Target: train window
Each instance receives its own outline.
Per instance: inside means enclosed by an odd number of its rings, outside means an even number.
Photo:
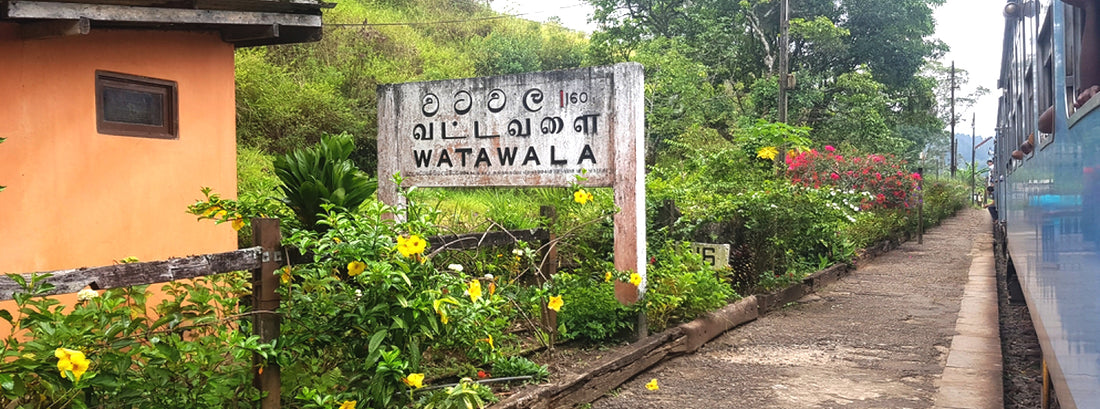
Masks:
[[[1067,62],[1066,92],[1065,99],[1070,112],[1067,125],[1071,127],[1085,115],[1100,105],[1100,100],[1092,97],[1078,108],[1073,108],[1079,96],[1094,85],[1100,85],[1100,64],[1095,60],[1099,52],[1082,50],[1086,47],[1093,49],[1097,47],[1097,43],[1100,39],[1093,38],[1093,34],[1084,32],[1096,23],[1087,24],[1086,12],[1080,8],[1067,5],[1065,9],[1066,25],[1065,29]],[[1091,36],[1086,39],[1085,35]]]
[[[1041,67],[1038,80],[1039,84],[1038,88],[1037,107],[1051,107],[1054,101],[1053,92],[1054,87],[1053,76],[1053,41],[1052,32],[1053,18],[1050,12],[1046,12],[1038,35],[1037,48],[1038,56],[1037,63]],[[1053,133],[1038,132],[1040,150],[1044,148],[1051,143],[1055,139]]]

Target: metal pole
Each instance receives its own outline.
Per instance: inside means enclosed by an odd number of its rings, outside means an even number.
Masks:
[[[919,200],[918,207],[918,244],[923,244],[923,163],[921,167],[918,167],[917,172],[920,177],[918,181]]]
[[[953,179],[956,176],[957,162],[957,143],[955,133],[956,118],[955,113],[955,65],[952,61],[950,79],[950,98],[951,102],[950,113],[950,143],[951,153],[950,174]]]
[[[778,92],[778,121],[784,123],[788,122],[787,91],[789,84],[788,50],[789,38],[789,0],[780,0],[780,40],[778,46],[779,55]]]
[[[977,204],[977,196],[975,188],[976,172],[976,165],[975,158],[976,144],[975,140],[976,134],[976,112],[972,116],[972,136],[971,134],[972,141],[971,164],[970,162],[971,170],[970,188],[972,204]]]

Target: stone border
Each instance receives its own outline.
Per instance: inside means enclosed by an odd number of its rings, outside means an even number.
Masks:
[[[1001,346],[997,281],[991,236],[986,235],[974,242],[971,250],[972,258],[955,328],[943,373],[937,383],[938,388],[934,399],[934,408],[972,408],[979,409],[1004,408],[1003,377],[1003,360]]]
[[[677,356],[692,353],[709,341],[729,330],[817,291],[848,275],[861,265],[899,246],[910,238],[910,234],[903,233],[865,249],[851,264],[839,263],[805,277],[802,282],[771,293],[751,295],[689,322],[650,336],[617,350],[610,356],[603,358],[581,372],[561,381],[525,389],[491,406],[492,409],[547,409],[573,406],[592,402],[640,373],[662,361]]]

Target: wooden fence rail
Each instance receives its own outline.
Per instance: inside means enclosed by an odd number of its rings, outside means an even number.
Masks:
[[[41,295],[50,295],[76,293],[87,286],[95,290],[160,283],[237,271],[254,270],[260,268],[263,259],[261,247],[257,246],[228,252],[192,256],[159,261],[121,264],[98,267],[86,267],[37,273],[52,275],[44,281],[54,285],[54,289]],[[549,240],[549,232],[545,229],[518,230],[433,236],[426,238],[433,250],[466,250],[484,247],[511,245],[517,241],[542,242]],[[13,293],[23,290],[16,281],[7,276],[0,276],[0,301],[11,300]],[[20,274],[29,283],[32,273]]]
[[[94,289],[107,289],[121,287],[160,283],[235,271],[258,269],[261,263],[261,247],[252,247],[229,252],[178,258],[162,261],[122,264],[98,267],[61,270],[38,274],[51,274],[46,281],[56,287],[44,295],[75,293],[86,287]],[[0,301],[12,299],[13,293],[21,290],[19,284],[10,277],[0,275]],[[25,280],[29,283],[31,274],[22,274]]]
[[[280,244],[281,236],[277,219],[252,219],[254,247],[229,252],[201,255],[158,261],[118,264],[109,266],[80,268],[39,273],[51,275],[43,281],[56,286],[49,291],[40,295],[71,294],[88,287],[96,290],[161,283],[237,271],[252,270],[252,279],[253,333],[260,336],[261,342],[270,342],[280,335],[280,318],[276,312],[280,302],[276,289],[279,283],[274,271],[285,264]],[[549,242],[552,237],[546,228],[539,229],[502,231],[436,236],[427,238],[435,252],[447,250],[464,250],[486,247],[510,245],[518,241]],[[263,361],[257,356],[253,356],[254,386],[266,394],[259,404],[262,409],[278,409],[280,405],[281,374],[277,363]],[[13,294],[23,289],[12,277],[0,276],[0,301],[13,299]],[[30,283],[32,274],[22,274],[24,280]]]

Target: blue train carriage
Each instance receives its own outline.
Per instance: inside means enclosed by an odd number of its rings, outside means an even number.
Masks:
[[[1019,293],[1027,303],[1042,349],[1044,360],[1056,398],[1062,408],[1100,409],[1100,219],[1100,94],[1075,109],[1076,97],[1100,77],[1100,63],[1093,65],[1081,53],[1100,46],[1100,35],[1087,24],[1084,11],[1060,0],[1010,1],[1005,6],[1005,26],[999,88],[1001,92],[993,174],[990,179],[998,212],[995,234],[1002,270],[1014,271]],[[1050,107],[1053,121],[1042,124],[1040,119]]]

